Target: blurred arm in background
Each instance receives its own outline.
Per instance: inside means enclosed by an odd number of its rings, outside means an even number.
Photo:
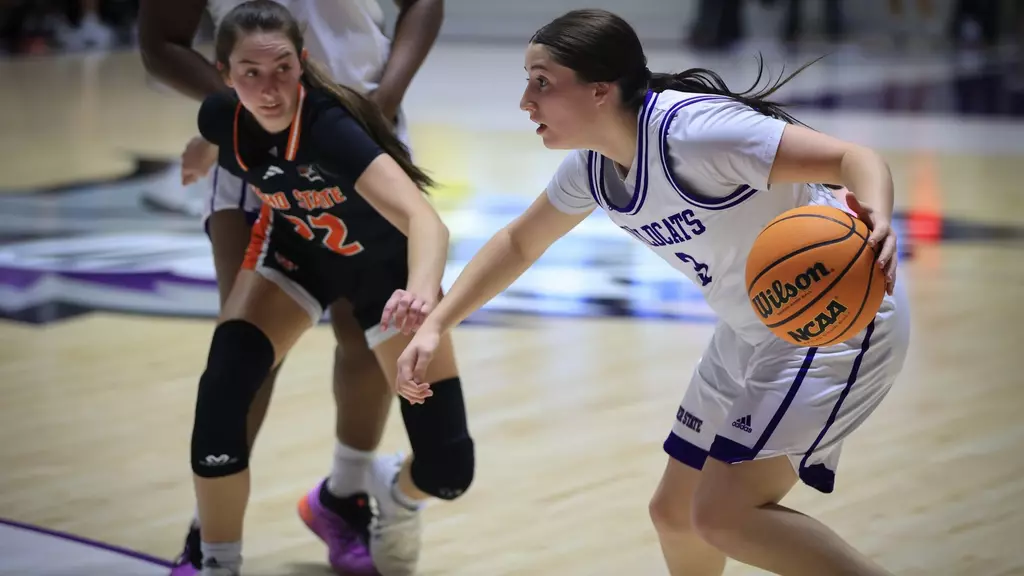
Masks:
[[[191,46],[200,24],[206,5],[206,0],[141,0],[139,15],[139,43],[143,63],[147,71],[159,80],[191,98],[202,101],[209,94],[225,89],[225,85],[215,66]]]
[[[400,104],[413,78],[425,60],[437,37],[443,21],[443,0],[395,0],[400,10],[396,22],[390,54],[377,88],[371,96],[388,119],[395,119]]]

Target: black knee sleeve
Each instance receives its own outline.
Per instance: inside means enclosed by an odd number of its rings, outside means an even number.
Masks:
[[[421,491],[441,499],[452,500],[463,494],[469,487],[473,479],[475,466],[474,445],[468,431],[466,411],[460,381],[457,377],[432,383],[433,396],[422,404],[413,405],[404,401],[400,402],[402,414],[413,452],[411,475],[413,482]]]
[[[213,335],[206,369],[201,377],[198,390],[191,444],[192,469],[196,475],[203,477],[222,477],[242,471],[248,467],[247,414],[255,394],[273,366],[275,354],[271,342],[263,332],[251,323],[240,320],[229,320],[219,325]]]

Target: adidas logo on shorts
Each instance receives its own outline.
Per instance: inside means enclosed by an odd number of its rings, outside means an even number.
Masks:
[[[752,432],[751,423],[751,416],[747,415],[738,419],[732,423],[732,426],[748,433]]]

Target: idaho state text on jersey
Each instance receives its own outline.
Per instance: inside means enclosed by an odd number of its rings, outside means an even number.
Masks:
[[[290,194],[291,198],[284,192],[265,193],[254,185],[250,185],[253,191],[258,197],[272,208],[278,210],[291,210],[293,203],[305,211],[322,210],[327,210],[346,201],[347,197],[337,186],[316,190],[305,190],[293,189]]]
[[[343,256],[353,256],[365,251],[364,245],[358,241],[348,242],[349,228],[341,218],[326,211],[331,208],[346,201],[346,197],[337,186],[318,190],[291,190],[291,200],[285,192],[264,193],[255,186],[250,184],[255,194],[270,208],[276,210],[295,227],[295,232],[308,241],[314,241],[317,237],[315,230],[322,230],[326,232],[321,242],[326,249]],[[317,211],[302,218],[284,212],[291,209],[293,202],[300,208],[309,212]]]

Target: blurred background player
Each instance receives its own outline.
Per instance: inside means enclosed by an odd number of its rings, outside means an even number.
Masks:
[[[323,517],[318,535],[326,541],[335,567],[356,571],[366,569],[368,528],[371,518],[366,492],[374,451],[380,442],[391,404],[389,388],[347,300],[341,300],[330,307],[331,323],[338,342],[335,355],[334,394],[337,405],[336,444],[330,475],[314,499],[323,505],[314,511]],[[372,99],[394,123],[398,137],[408,148],[409,140],[399,104],[435,40],[443,17],[443,0],[401,0],[393,41],[383,31],[383,15],[377,0],[282,0],[303,27],[306,48],[313,59],[325,63],[334,80]],[[143,0],[140,5],[139,42],[145,69],[163,83],[196,100],[227,88],[215,66],[191,45],[207,9],[217,24],[240,0],[181,0],[171,3],[158,0]],[[203,221],[212,245],[221,305],[225,302],[239,270],[261,202],[239,178],[218,167],[204,181]],[[199,522],[194,518],[173,574],[179,576],[194,574],[201,562]],[[248,438],[251,448],[266,413],[278,369],[273,370],[258,392],[249,411]]]

